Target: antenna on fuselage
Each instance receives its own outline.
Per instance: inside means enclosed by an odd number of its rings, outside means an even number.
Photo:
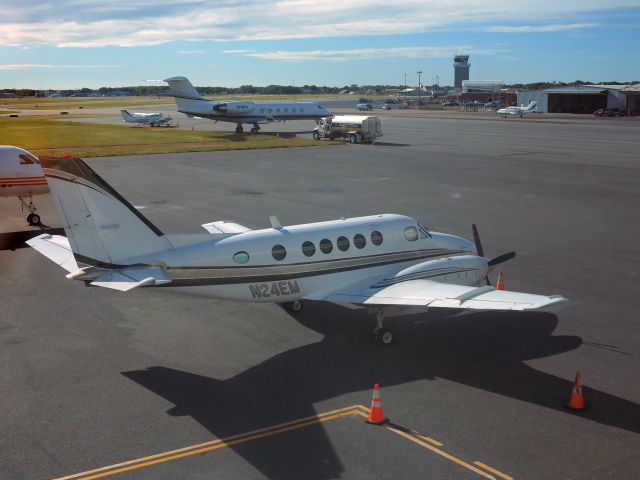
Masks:
[[[283,226],[275,215],[271,216],[269,218],[272,228],[279,230],[283,228]]]

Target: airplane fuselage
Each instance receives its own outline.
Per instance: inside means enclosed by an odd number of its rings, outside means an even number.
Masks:
[[[0,151],[0,197],[30,196],[42,194],[49,192],[47,182],[37,158],[25,151],[14,147],[3,147]]]
[[[410,279],[428,278],[432,280],[464,285],[476,285],[487,275],[487,259],[477,256],[474,245],[462,238],[426,230],[413,219],[401,215],[385,214],[379,215],[251,231],[231,236],[220,235],[172,236],[166,237],[175,248],[166,251],[122,260],[119,264],[132,265],[141,264],[162,266],[171,281],[166,287],[186,287],[201,294],[218,298],[260,302],[286,302],[302,298],[320,300],[339,287],[361,281],[363,289],[378,283],[381,287]],[[89,280],[100,272],[89,268],[85,275],[74,277],[80,280]],[[177,246],[184,241],[193,243]]]

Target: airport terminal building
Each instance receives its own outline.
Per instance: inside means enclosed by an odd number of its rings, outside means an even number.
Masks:
[[[554,88],[539,90],[525,90],[517,92],[517,105],[525,105],[534,100],[538,102],[537,108],[539,112],[590,114],[600,109],[616,109],[627,115],[640,115],[640,84],[634,85],[586,85]]]

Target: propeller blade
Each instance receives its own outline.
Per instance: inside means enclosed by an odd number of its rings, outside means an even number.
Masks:
[[[475,245],[476,246],[477,254],[482,257],[484,257],[484,254],[482,246],[477,228],[475,224],[472,224],[472,227]]]
[[[494,258],[489,261],[488,264],[489,267],[492,267],[507,261],[510,260],[516,256],[515,252],[509,252]]]

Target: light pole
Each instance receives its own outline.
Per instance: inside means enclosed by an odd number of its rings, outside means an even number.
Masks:
[[[420,109],[420,99],[421,81],[421,77],[422,71],[419,71],[417,72],[418,76],[418,109]]]
[[[439,96],[439,77],[440,76],[436,75],[436,98],[440,97]]]
[[[407,75],[405,72],[404,77],[404,107],[406,110],[407,106],[407,102],[406,100],[407,92]]]

